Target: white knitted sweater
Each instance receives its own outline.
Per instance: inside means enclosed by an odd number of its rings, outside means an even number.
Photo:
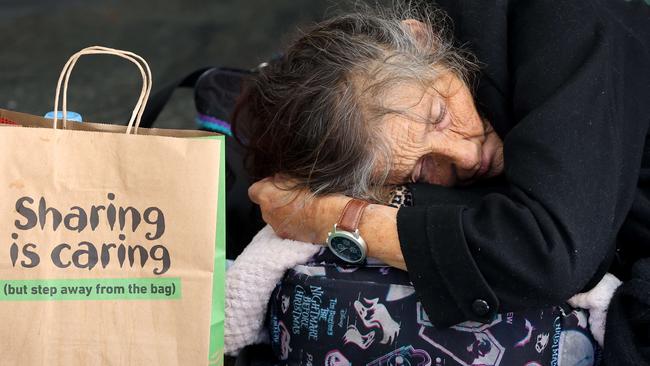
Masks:
[[[266,334],[263,330],[264,319],[268,303],[272,292],[287,270],[299,264],[304,264],[320,250],[320,246],[291,240],[282,239],[277,236],[268,224],[253,239],[228,270],[226,276],[225,320],[224,325],[224,352],[229,355],[236,355],[246,345],[265,342]]]

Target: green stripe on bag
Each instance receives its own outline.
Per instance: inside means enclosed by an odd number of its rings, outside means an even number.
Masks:
[[[225,312],[225,266],[226,260],[225,256],[226,226],[226,205],[225,178],[226,174],[225,143],[225,136],[209,137],[221,140],[221,155],[220,174],[218,192],[217,226],[215,248],[214,268],[212,298],[212,311],[210,332],[209,365],[223,365],[224,324]]]
[[[37,280],[0,280],[0,301],[52,301],[75,300],[176,300],[181,298],[181,278],[88,278],[86,279],[59,279]]]

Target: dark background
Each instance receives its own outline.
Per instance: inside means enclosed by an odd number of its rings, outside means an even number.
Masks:
[[[150,64],[153,74],[153,91],[195,69],[204,66],[223,66],[252,68],[273,55],[287,42],[298,27],[303,27],[336,13],[354,7],[350,1],[316,0],[163,0],[156,1],[128,0],[101,1],[97,0],[0,0],[0,108],[9,109],[40,115],[52,110],[56,82],[61,69],[71,54],[87,46],[100,45],[132,51],[144,57]],[[86,56],[76,66],[71,78],[68,109],[79,112],[87,121],[124,123],[128,118],[139,93],[141,80],[138,70],[129,62],[111,56]],[[160,116],[157,127],[194,128],[194,107],[191,92],[182,90],[176,93],[170,104]]]

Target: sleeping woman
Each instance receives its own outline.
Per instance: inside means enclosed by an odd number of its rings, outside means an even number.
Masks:
[[[444,286],[422,283],[425,274],[408,267],[399,241],[405,234],[395,231],[395,207],[419,206],[412,193],[426,189],[427,205],[454,207],[478,205],[489,195],[506,194],[504,144],[475,103],[471,87],[478,74],[478,61],[467,52],[454,46],[443,13],[429,9],[404,9],[388,13],[363,12],[335,17],[310,28],[288,47],[283,57],[260,71],[247,85],[235,114],[236,133],[249,149],[249,162],[255,177],[266,179],[252,188],[251,196],[262,205],[265,221],[272,226],[261,231],[227,274],[226,349],[233,354],[256,338],[266,309],[268,335],[279,361],[292,365],[313,364],[341,365],[349,363],[443,365],[549,364],[553,362],[595,364],[599,350],[594,337],[602,344],[605,309],[619,280],[602,272],[588,293],[575,296],[569,301],[576,307],[592,308],[591,315],[562,303],[530,306],[527,298],[506,300],[517,305],[496,313],[491,302],[480,297],[473,300],[464,322],[445,329],[439,320],[457,321],[457,312],[433,306],[431,298],[444,302],[455,301],[462,290],[431,292]],[[438,258],[470,273],[478,269],[461,258]],[[323,205],[330,198],[342,204],[333,220],[330,206]],[[522,241],[517,250],[534,256],[537,249]],[[501,286],[506,286],[512,274],[503,273]],[[347,235],[345,240],[334,240],[339,230]],[[426,228],[433,234],[445,227]],[[374,238],[369,245],[362,240],[363,236]],[[386,218],[369,222],[367,216]],[[282,207],[284,214],[279,215],[273,210]],[[326,244],[330,249],[306,243]]]

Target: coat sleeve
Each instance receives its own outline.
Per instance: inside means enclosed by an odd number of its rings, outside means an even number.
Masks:
[[[427,193],[414,191],[415,207],[399,209],[397,219],[398,232],[407,267],[419,297],[432,323],[441,326],[454,324],[464,320],[489,321],[499,312],[560,304],[584,288],[607,265],[615,250],[616,236],[633,202],[650,111],[639,95],[650,95],[647,66],[648,50],[632,34],[619,31],[620,27],[598,2],[521,1],[510,3],[508,10],[508,66],[511,71],[512,111],[516,124],[504,140],[506,192],[491,194],[470,205],[437,205],[421,200]]]

